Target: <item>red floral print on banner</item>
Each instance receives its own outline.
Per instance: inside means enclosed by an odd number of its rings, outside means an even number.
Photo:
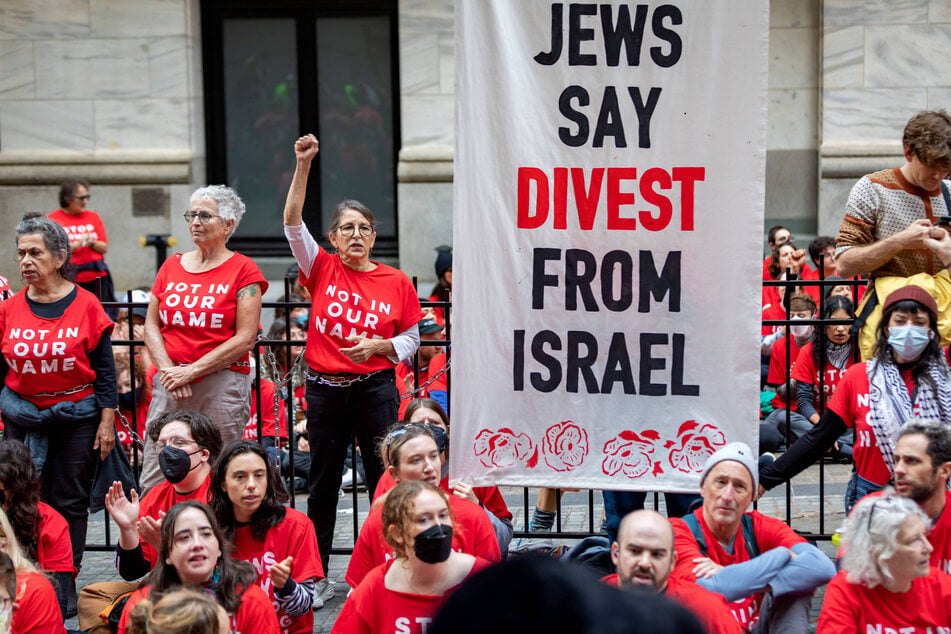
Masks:
[[[479,457],[484,466],[500,468],[511,467],[520,464],[527,468],[533,468],[537,465],[538,451],[527,434],[515,434],[511,429],[502,428],[494,432],[487,429],[482,429],[476,437],[474,447],[475,455]]]
[[[638,478],[648,473],[653,465],[653,476],[664,472],[660,462],[655,463],[649,455],[655,451],[654,442],[661,437],[655,430],[646,430],[639,435],[635,431],[625,430],[604,445],[603,453],[607,454],[602,463],[602,471],[609,476],[613,476],[620,472],[630,478]]]
[[[572,471],[582,464],[589,451],[586,431],[571,421],[564,421],[548,428],[545,433],[542,446],[546,464],[556,471]]]
[[[669,456],[670,465],[676,469],[686,473],[700,473],[707,458],[716,451],[716,447],[726,445],[724,434],[717,427],[707,424],[701,425],[694,420],[688,420],[681,425],[678,431],[679,444],[675,441],[668,441],[664,444],[666,448],[674,447]]]

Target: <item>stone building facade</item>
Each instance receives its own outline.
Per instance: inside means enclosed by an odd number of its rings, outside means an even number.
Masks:
[[[112,243],[108,258],[119,290],[150,283],[154,272],[154,253],[138,245],[140,234],[169,234],[177,238],[179,251],[190,247],[182,216],[192,190],[210,179],[209,125],[219,124],[206,99],[207,5],[199,0],[7,0],[0,5],[0,223],[9,232],[23,211],[55,209],[57,184],[67,178],[89,179],[93,196],[89,206],[102,214]],[[951,105],[951,76],[942,72],[951,35],[951,4],[943,0],[771,0],[766,224],[788,223],[798,235],[835,234],[849,188],[863,173],[899,164],[901,126],[914,111]],[[313,2],[312,6],[339,5],[391,16],[396,121],[392,131],[395,240],[386,259],[421,279],[420,292],[427,295],[433,276],[434,246],[451,243],[454,87],[454,0],[355,0],[349,3]],[[257,257],[269,278],[278,279],[290,260],[287,254],[273,253]],[[16,279],[12,240],[0,241],[0,273]],[[236,9],[252,11],[248,6],[272,4],[235,0]],[[279,223],[277,205],[267,211]]]

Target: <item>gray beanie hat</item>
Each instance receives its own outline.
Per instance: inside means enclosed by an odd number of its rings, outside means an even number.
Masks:
[[[753,483],[754,491],[758,486],[758,461],[751,449],[747,444],[740,442],[732,442],[719,449],[708,458],[704,465],[701,477],[701,486],[710,471],[719,463],[725,461],[736,461],[743,465],[750,473]]]

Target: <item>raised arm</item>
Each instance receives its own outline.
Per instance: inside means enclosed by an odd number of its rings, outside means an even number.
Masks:
[[[309,172],[312,161],[318,152],[318,142],[312,133],[299,138],[295,143],[296,167],[288,193],[284,210],[283,220],[285,225],[292,226],[300,226],[302,219],[302,210],[305,199]]]

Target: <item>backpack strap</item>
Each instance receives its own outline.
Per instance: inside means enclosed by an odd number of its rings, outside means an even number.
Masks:
[[[747,553],[752,560],[760,554],[756,541],[753,528],[753,519],[751,515],[744,513],[741,520],[741,528],[744,539],[745,547]],[[686,524],[690,530],[696,541],[701,554],[706,557],[708,549],[702,529],[698,520],[693,512],[681,518]]]
[[[698,545],[701,555],[707,556],[707,546],[703,532],[698,520],[693,512],[681,517],[691,531]]]
[[[760,554],[753,530],[753,517],[747,513],[743,513],[741,521],[741,525],[742,533],[744,537],[745,547],[747,553],[752,560]]]

